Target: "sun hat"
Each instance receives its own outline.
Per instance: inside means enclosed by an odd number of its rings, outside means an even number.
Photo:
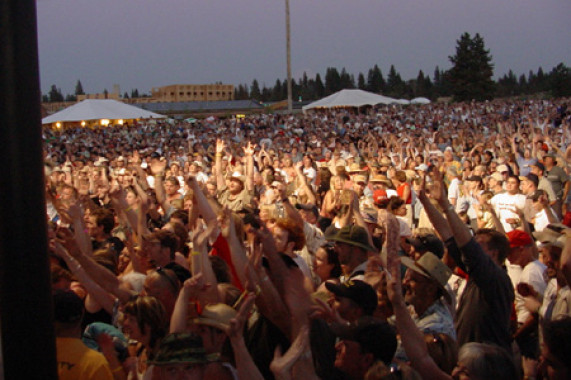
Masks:
[[[201,337],[195,334],[185,333],[174,333],[166,336],[161,342],[157,353],[153,360],[147,362],[156,366],[161,366],[179,364],[206,364],[215,360],[215,356],[206,354]]]
[[[202,312],[199,317],[194,319],[193,322],[197,324],[205,325],[217,328],[221,330],[225,330],[230,324],[230,320],[236,317],[237,313],[235,309],[228,305],[221,303],[211,304],[207,305],[203,308]]]
[[[357,247],[361,248],[367,251],[377,251],[377,249],[373,247],[369,244],[368,233],[363,227],[355,225],[349,225],[351,226],[346,226],[338,230],[336,234],[328,238],[328,240],[343,243]]]
[[[452,273],[449,267],[444,264],[436,255],[430,252],[425,252],[416,262],[409,257],[401,257],[401,263],[408,268],[424,276],[433,280],[444,289]]]

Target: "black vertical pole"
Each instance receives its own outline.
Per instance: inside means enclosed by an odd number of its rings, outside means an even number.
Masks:
[[[37,38],[36,5],[34,0],[0,0],[0,315],[3,371],[4,379],[57,379],[55,340],[53,328],[49,270],[47,253],[45,196],[44,192],[39,75]]]

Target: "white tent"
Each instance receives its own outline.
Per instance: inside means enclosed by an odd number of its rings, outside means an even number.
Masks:
[[[42,124],[49,124],[59,122],[78,122],[104,119],[113,120],[145,119],[156,118],[165,118],[165,116],[160,114],[155,113],[111,99],[88,99],[75,104],[61,111],[42,119]]]
[[[413,99],[409,102],[412,104],[430,104],[431,102],[430,100],[424,97],[418,97]]]
[[[394,99],[366,91],[355,89],[345,89],[302,107],[304,111],[309,109],[318,108],[349,107],[359,107],[367,105],[388,104],[394,102]]]
[[[395,99],[394,102],[396,104],[405,105],[409,105],[410,103],[410,101],[406,99]]]

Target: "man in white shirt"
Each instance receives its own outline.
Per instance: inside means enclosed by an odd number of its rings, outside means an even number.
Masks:
[[[496,214],[501,222],[506,233],[511,231],[521,223],[517,211],[525,209],[526,199],[524,195],[519,193],[520,179],[516,176],[509,176],[506,182],[506,192],[504,193],[497,194],[491,199],[491,203],[495,210]]]
[[[510,251],[508,258],[511,264],[517,265],[522,268],[521,274],[516,286],[515,308],[517,317],[518,327],[514,337],[518,345],[523,356],[531,358],[537,358],[539,354],[538,325],[538,317],[530,312],[525,305],[524,294],[527,294],[530,287],[533,288],[533,292],[538,295],[540,303],[546,288],[547,284],[543,276],[546,269],[545,265],[536,259],[536,248],[533,240],[528,233],[517,229],[515,229],[507,233],[510,244]]]

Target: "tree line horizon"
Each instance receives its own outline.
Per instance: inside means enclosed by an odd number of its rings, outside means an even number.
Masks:
[[[492,80],[494,67],[490,53],[485,47],[484,40],[478,33],[473,37],[466,31],[456,42],[456,55],[447,57],[453,66],[447,70],[435,67],[432,77],[420,70],[416,78],[403,80],[393,64],[391,65],[386,79],[377,63],[365,73],[359,72],[356,80],[354,75],[348,73],[344,66],[340,71],[334,67],[326,68],[324,78],[318,73],[310,79],[305,72],[297,81],[292,78],[292,97],[294,101],[310,101],[319,99],[344,89],[359,89],[381,94],[389,97],[410,99],[418,97],[423,97],[433,100],[443,97],[451,97],[454,101],[489,100],[495,98],[540,95],[550,97],[563,97],[571,95],[571,69],[561,62],[546,73],[541,66],[534,73],[531,69],[527,74],[516,75],[511,69],[496,81]],[[274,86],[268,87],[264,82],[261,88],[257,79],[253,79],[250,85],[241,83],[234,88],[234,100],[251,99],[262,103],[287,100],[287,80],[276,79]],[[60,89],[54,84],[48,93],[42,96],[42,102],[77,101],[77,95],[85,95],[80,79],[78,80],[73,94],[68,94],[64,97]],[[138,89],[132,89],[130,94],[125,91],[123,98],[133,98],[149,97],[149,94],[140,94]],[[104,88],[103,93],[109,92]]]

